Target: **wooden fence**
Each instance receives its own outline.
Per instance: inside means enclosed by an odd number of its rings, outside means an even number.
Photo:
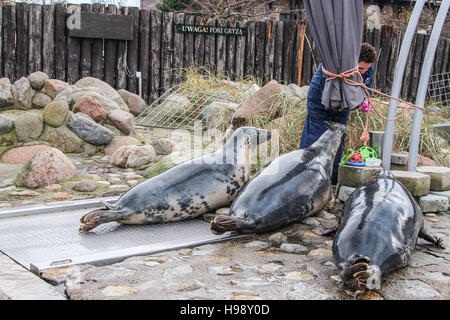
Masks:
[[[18,3],[0,7],[0,77],[9,77],[12,82],[35,71],[43,70],[51,77],[73,83],[82,77],[91,76],[104,80],[117,89],[124,88],[134,93],[138,93],[138,80],[133,76],[137,70],[142,74],[142,96],[148,102],[159,96],[163,90],[177,80],[177,69],[194,65],[204,66],[214,74],[224,74],[233,79],[249,76],[256,77],[265,83],[273,79],[286,83],[309,84],[320,60],[308,29],[303,33],[305,21],[243,21],[235,22],[211,19],[181,13],[177,14],[143,10],[133,7],[118,8],[99,4],[81,4],[81,10],[107,15],[112,14],[130,15],[134,17],[133,40],[97,39],[70,37],[66,25],[69,6],[64,4],[40,5]],[[397,58],[404,32],[384,25],[381,29],[365,30],[363,40],[375,46],[379,55],[376,71],[375,87],[389,93]],[[415,98],[421,67],[430,35],[416,34],[407,64],[403,85],[402,96],[411,99]],[[248,29],[245,37],[219,35],[178,33],[175,29],[176,24],[240,27]],[[432,74],[450,72],[450,38],[442,37],[438,46]]]

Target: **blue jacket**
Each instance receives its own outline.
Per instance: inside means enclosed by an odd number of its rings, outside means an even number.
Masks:
[[[320,63],[311,81],[310,86],[308,91],[307,104],[309,114],[314,117],[320,118],[324,117],[325,106],[322,105],[321,102],[322,93],[325,85],[325,82],[328,77],[322,70],[322,63]],[[373,82],[374,68],[374,64],[362,75],[364,83],[367,87],[372,88]]]

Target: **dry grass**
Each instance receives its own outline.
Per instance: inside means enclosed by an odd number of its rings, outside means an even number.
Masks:
[[[260,115],[251,119],[245,124],[270,130],[278,130],[280,139],[279,144],[280,153],[285,153],[298,148],[307,112],[305,99],[293,105],[282,93],[271,108],[268,114]],[[203,68],[190,68],[183,71],[183,85],[195,90],[207,92],[228,94],[235,101],[240,102],[246,89],[258,81],[250,78],[236,80],[232,82],[226,77],[218,78]],[[425,112],[423,117],[419,154],[430,158],[442,165],[445,163],[443,149],[450,149],[450,145],[443,139],[434,133],[431,126],[437,123],[448,122],[448,114],[429,114]],[[360,139],[365,123],[365,113],[360,110],[351,112],[348,127],[348,132],[345,147],[345,151],[349,148],[357,149],[363,145]],[[394,142],[393,152],[408,151],[412,124],[413,112],[409,111],[397,121],[395,127],[396,138]],[[370,112],[369,131],[385,131],[385,121],[374,112]],[[374,105],[383,115],[387,116],[387,107],[380,104]],[[224,131],[230,123],[224,123],[221,127]],[[402,113],[400,108],[398,114]]]

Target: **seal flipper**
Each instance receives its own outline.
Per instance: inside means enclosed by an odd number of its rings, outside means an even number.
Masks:
[[[423,228],[419,231],[419,235],[418,236],[426,241],[433,243],[435,247],[443,249],[445,249],[444,244],[443,246],[443,241],[442,239],[437,237],[432,234],[427,230],[424,228]]]
[[[81,223],[79,230],[80,233],[84,233],[89,231],[101,224],[122,220],[124,213],[119,210],[112,210],[108,208],[97,209],[90,212],[81,217],[80,221]]]
[[[228,231],[237,231],[246,232],[242,229],[247,229],[247,230],[251,229],[251,225],[248,221],[238,218],[231,216],[220,215],[215,217],[211,223],[210,230],[215,234],[222,234]],[[244,227],[249,226],[246,228]]]

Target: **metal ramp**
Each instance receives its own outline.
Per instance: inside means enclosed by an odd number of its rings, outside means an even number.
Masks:
[[[212,233],[209,229],[209,223],[196,219],[173,223],[130,226],[113,222],[99,226],[87,234],[80,234],[78,230],[80,217],[94,208],[104,207],[101,201],[112,203],[119,198],[114,198],[102,198],[74,201],[67,201],[0,210],[0,250],[21,265],[38,275],[46,269],[82,264],[104,265],[113,263],[135,255],[146,255],[171,250],[224,241],[249,236],[227,233],[219,236]]]
[[[218,102],[229,103],[234,101],[226,97],[205,92],[196,91],[192,89],[177,85],[171,87],[140,114],[135,119],[136,126],[176,129],[185,129],[192,130],[205,122],[206,118],[205,109],[213,103]]]

